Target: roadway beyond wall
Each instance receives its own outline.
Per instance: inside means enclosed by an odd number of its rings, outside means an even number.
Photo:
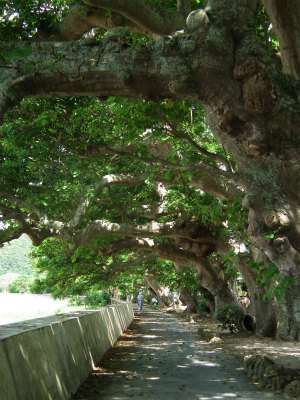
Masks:
[[[82,311],[75,313],[62,314],[0,326],[0,397],[4,400],[65,400],[70,398],[92,370],[95,364],[99,362],[104,354],[124,332],[134,318],[131,303],[122,302],[108,307],[104,307],[96,311]]]

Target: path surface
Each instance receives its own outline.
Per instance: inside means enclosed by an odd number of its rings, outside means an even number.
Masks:
[[[85,399],[92,400],[118,400],[137,399],[160,400],[223,400],[240,399],[245,400],[286,399],[281,395],[276,395],[265,389],[258,389],[258,386],[250,382],[242,367],[234,360],[229,358],[218,348],[213,348],[207,343],[200,342],[196,333],[189,332],[186,326],[171,315],[146,309],[136,315],[134,321],[126,333],[111,350],[107,352],[100,365],[82,386],[74,396],[73,400]]]

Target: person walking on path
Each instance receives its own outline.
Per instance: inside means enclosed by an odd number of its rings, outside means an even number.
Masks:
[[[142,310],[143,300],[143,296],[142,291],[140,291],[137,297],[137,302],[138,310]]]

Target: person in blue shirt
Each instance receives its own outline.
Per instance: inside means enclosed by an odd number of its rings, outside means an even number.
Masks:
[[[138,310],[142,310],[143,300],[143,296],[142,291],[140,291],[137,297],[137,302]]]

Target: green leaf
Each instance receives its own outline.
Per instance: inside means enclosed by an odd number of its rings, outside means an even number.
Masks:
[[[274,233],[271,234],[267,235],[264,236],[265,241],[266,240],[275,238],[274,237]]]
[[[7,58],[12,61],[14,58],[19,57],[27,57],[31,55],[33,50],[32,51],[32,47],[29,45],[28,45],[24,47],[19,49],[15,49],[7,52]]]

